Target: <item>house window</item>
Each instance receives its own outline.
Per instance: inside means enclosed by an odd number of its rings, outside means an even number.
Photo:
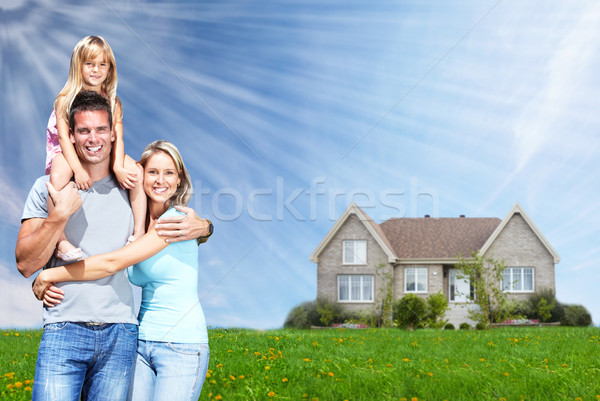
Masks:
[[[534,271],[533,267],[511,267],[505,269],[502,274],[502,288],[504,292],[534,292]]]
[[[427,268],[405,268],[405,292],[427,292]]]
[[[373,302],[373,275],[338,275],[338,301],[343,302]]]
[[[366,240],[344,240],[343,243],[343,264],[367,264],[366,253]]]

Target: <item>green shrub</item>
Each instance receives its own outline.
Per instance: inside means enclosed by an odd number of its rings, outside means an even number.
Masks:
[[[455,328],[453,324],[452,323],[448,323],[444,326],[444,330],[455,330]]]
[[[531,319],[537,319],[543,322],[548,321],[552,321],[552,312],[556,306],[555,292],[551,289],[546,288],[530,295],[527,300],[528,301],[528,305],[531,309],[530,313],[526,314],[527,317]]]
[[[428,312],[427,304],[425,300],[414,294],[408,294],[394,304],[393,311],[393,318],[396,325],[401,328],[406,328],[411,326],[416,326],[420,323],[423,324]]]
[[[564,313],[563,317],[561,321],[561,325],[570,326],[587,326],[591,325],[592,321],[590,314],[584,306],[580,305],[567,305],[564,309]]]
[[[483,323],[482,322],[478,322],[475,327],[476,330],[485,330],[487,326]]]
[[[426,300],[427,306],[427,310],[426,323],[428,327],[433,328],[443,328],[447,321],[443,320],[445,313],[448,308],[448,302],[445,296],[440,292],[433,294],[429,295]]]
[[[320,325],[320,316],[317,310],[317,301],[307,301],[293,308],[288,314],[284,323],[284,328],[299,328],[304,329]]]
[[[319,298],[316,302],[316,309],[319,316],[319,320],[322,326],[329,326],[335,323],[342,323],[343,321],[342,319],[341,321],[342,311],[340,304],[330,302]]]
[[[460,330],[470,330],[471,328],[471,327],[468,323],[464,322],[460,324],[459,327]]]
[[[553,310],[551,311],[551,315],[550,322],[558,322],[562,321],[564,314],[566,305],[557,300],[555,300],[555,306]]]

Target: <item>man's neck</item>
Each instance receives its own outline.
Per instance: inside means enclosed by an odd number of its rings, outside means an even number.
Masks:
[[[94,165],[84,164],[82,167],[88,174],[93,184],[94,183],[103,179],[108,176],[111,172],[108,163],[106,166],[100,165]]]

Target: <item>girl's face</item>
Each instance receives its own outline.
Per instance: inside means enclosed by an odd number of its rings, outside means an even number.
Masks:
[[[163,152],[157,152],[149,158],[144,169],[144,190],[150,202],[155,202],[163,204],[174,195],[181,180],[175,164],[172,158],[167,154]]]
[[[85,61],[81,67],[81,72],[83,80],[83,89],[88,90],[92,90],[97,92],[101,92],[101,86],[108,76],[109,64],[106,60],[104,54],[100,54],[93,59]]]

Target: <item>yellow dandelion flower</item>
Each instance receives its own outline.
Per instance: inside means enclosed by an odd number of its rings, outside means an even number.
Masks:
[[[563,369],[564,368],[568,367],[568,365],[566,364],[562,364]]]
[[[330,372],[327,374],[331,377],[335,376],[334,375],[334,372]]]
[[[500,396],[499,401],[506,401],[506,398],[505,397],[501,397]]]
[[[20,388],[24,385],[23,384],[22,382],[17,382],[13,385],[15,385],[15,387]]]
[[[581,397],[577,397],[576,396],[575,401],[582,401],[582,398]]]
[[[234,352],[231,350],[226,351],[229,353],[230,353]]]
[[[267,393],[267,396],[270,397],[274,397],[275,395],[276,394],[272,391],[271,391]]]
[[[411,401],[418,401],[418,397],[413,397],[412,396]]]
[[[392,364],[387,364],[386,367],[390,368],[391,366],[392,368]]]
[[[219,393],[216,397],[215,395],[215,400],[222,400],[223,398]]]
[[[259,352],[254,352],[254,354],[258,356],[262,354]]]
[[[265,370],[270,370],[270,366],[266,365],[268,366],[265,366]]]
[[[480,358],[479,361],[484,362],[487,360],[484,358]]]
[[[428,372],[427,375],[431,377],[433,377],[434,374],[432,372]]]
[[[6,386],[8,389],[12,389],[14,387],[13,384],[9,384]]]
[[[232,375],[230,375],[229,378],[233,381],[237,380],[236,379],[236,377]]]
[[[217,368],[221,368],[224,366],[221,364],[217,364],[216,368],[217,366]]]
[[[23,383],[27,385],[28,384],[32,383],[32,380],[25,380]]]
[[[509,376],[509,372],[504,372],[504,376],[508,377]]]
[[[302,359],[306,362],[310,362],[312,360],[308,358],[306,358]]]
[[[403,358],[403,361],[406,362],[410,362],[410,359],[408,358]]]
[[[303,398],[307,398],[308,396],[308,394],[307,393],[303,393],[302,396]]]
[[[13,334],[16,336],[20,336],[20,334],[18,333]]]
[[[243,375],[241,375],[237,378],[241,380],[246,378],[245,377],[244,375]]]
[[[27,385],[24,389],[24,391],[32,391],[32,387],[28,386]]]
[[[282,381],[283,382],[288,382],[288,379],[287,378],[283,378]]]

